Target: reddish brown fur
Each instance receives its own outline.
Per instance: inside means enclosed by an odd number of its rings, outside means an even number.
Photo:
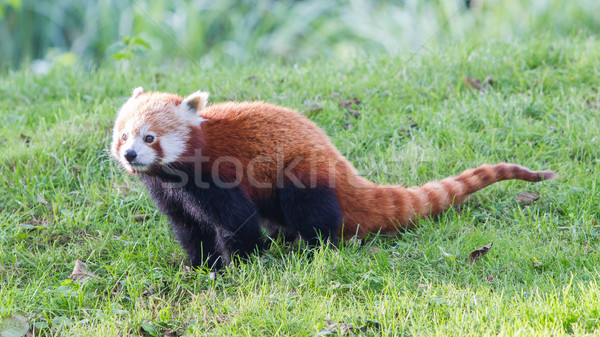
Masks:
[[[346,237],[374,232],[394,233],[400,228],[412,227],[418,219],[434,215],[462,202],[472,193],[498,181],[512,179],[535,181],[554,178],[552,171],[534,172],[520,166],[511,164],[485,165],[463,172],[460,176],[447,178],[439,182],[430,182],[421,187],[410,187],[377,185],[359,176],[353,166],[331,143],[326,134],[313,123],[292,110],[260,102],[237,103],[232,102],[212,105],[202,110],[201,115],[209,120],[193,131],[187,154],[191,155],[195,149],[203,148],[203,155],[211,158],[205,167],[210,170],[216,158],[230,156],[240,161],[244,170],[241,186],[254,201],[268,198],[273,194],[274,188],[258,188],[248,179],[247,168],[254,167],[254,182],[275,184],[282,167],[277,165],[278,157],[283,160],[283,167],[295,162],[292,178],[307,186],[316,184],[322,186],[333,182],[343,214],[344,225],[338,234]]]

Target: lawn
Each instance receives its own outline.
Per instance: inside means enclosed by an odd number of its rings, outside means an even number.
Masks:
[[[490,335],[591,335],[600,333],[600,209],[600,39],[576,36],[558,39],[539,35],[534,40],[472,41],[400,56],[369,55],[343,62],[331,59],[315,60],[295,64],[263,62],[204,68],[190,64],[155,68],[112,64],[88,72],[78,67],[56,67],[43,76],[26,69],[2,73],[0,83],[0,317],[28,320],[31,331],[47,336],[164,336],[385,335],[485,336]],[[483,163],[514,162],[536,170],[553,169],[560,179],[536,184],[514,181],[498,183],[476,194],[463,205],[396,237],[376,237],[351,241],[337,248],[328,246],[309,249],[277,242],[269,251],[235,263],[215,278],[205,270],[192,272],[165,219],[153,205],[141,183],[118,168],[108,154],[113,117],[133,88],[141,85],[147,90],[171,91],[184,95],[200,89],[209,91],[213,102],[227,100],[263,100],[297,109],[321,126],[364,176],[381,183],[421,184],[449,176]],[[95,276],[78,281],[69,279],[77,260],[83,261]],[[494,244],[487,254],[470,266],[468,253],[489,243]],[[528,205],[514,200],[523,190],[538,194],[540,199]],[[490,74],[493,84],[481,87],[465,84],[471,79],[482,80]],[[356,98],[360,104],[342,104]]]

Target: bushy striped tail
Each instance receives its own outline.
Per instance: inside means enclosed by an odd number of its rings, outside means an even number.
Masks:
[[[505,180],[517,179],[532,182],[537,182],[556,178],[555,172],[550,170],[544,171],[532,171],[524,167],[518,165],[505,163],[501,163],[496,165],[483,165],[475,169],[470,169],[455,177],[449,177],[437,182],[429,182],[420,187],[414,187],[406,189],[406,199],[408,203],[397,215],[402,217],[410,223],[421,218],[438,214],[451,206],[460,204],[472,194],[494,183]],[[395,218],[401,222],[404,222],[402,218]],[[404,208],[408,205],[408,210]]]

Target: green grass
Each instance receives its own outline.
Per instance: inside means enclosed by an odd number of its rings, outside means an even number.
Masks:
[[[328,327],[327,320],[353,325],[355,335],[580,335],[600,333],[599,243],[600,203],[600,40],[578,36],[556,40],[540,35],[534,40],[469,42],[430,51],[407,62],[409,57],[372,56],[348,62],[313,60],[294,66],[260,63],[205,69],[194,67],[115,69],[104,66],[90,73],[76,68],[56,68],[46,75],[37,75],[26,69],[2,74],[0,85],[0,317],[21,313],[46,336],[97,336],[160,335],[168,329],[184,335],[292,335],[303,336],[347,329],[347,325]],[[200,88],[211,92],[211,101],[259,99],[305,111],[364,175],[377,182],[412,185],[452,175],[486,162],[514,162],[536,169],[556,169],[560,179],[537,184],[502,182],[475,195],[459,210],[452,210],[397,238],[375,237],[360,243],[353,240],[340,248],[320,247],[311,251],[282,244],[230,267],[224,274],[213,280],[205,270],[194,274],[184,270],[185,257],[169,230],[167,220],[154,208],[141,183],[121,171],[107,156],[113,117],[133,88],[140,85],[150,89],[188,94]],[[67,280],[77,259],[83,260],[98,277],[82,285]],[[490,73],[496,85],[485,93],[472,91],[463,84],[464,77],[483,78]],[[468,252],[491,242],[495,244],[486,256],[472,266],[467,263]],[[540,199],[525,208],[513,199],[525,189],[540,194]],[[338,105],[338,101],[356,97],[361,100],[358,118]],[[309,112],[311,105],[323,106],[323,111]],[[147,214],[145,221],[135,221],[136,214]]]

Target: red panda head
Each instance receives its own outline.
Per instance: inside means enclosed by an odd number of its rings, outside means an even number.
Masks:
[[[133,94],[117,113],[113,134],[111,149],[112,156],[130,173],[145,172],[154,167],[178,161],[185,150],[193,127],[199,127],[204,120],[198,113],[205,107],[208,99],[208,93],[197,91],[184,99],[176,95],[156,92],[144,93],[142,87],[134,89]]]

